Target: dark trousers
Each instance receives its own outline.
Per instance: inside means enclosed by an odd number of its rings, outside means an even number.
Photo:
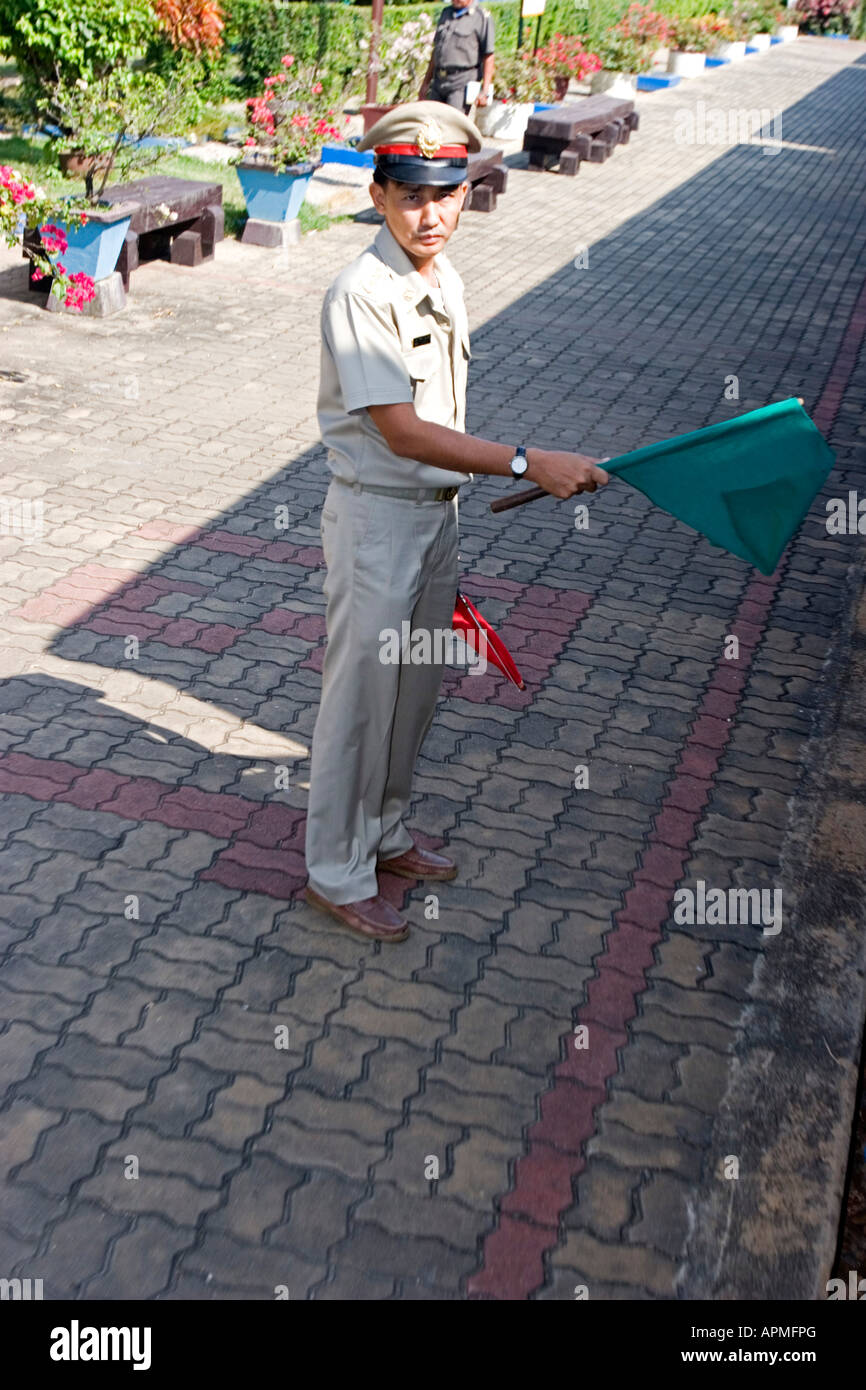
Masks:
[[[468,114],[470,107],[464,100],[465,82],[449,91],[443,91],[439,88],[434,80],[428,89],[427,100],[437,101],[455,108],[462,110],[464,114]]]

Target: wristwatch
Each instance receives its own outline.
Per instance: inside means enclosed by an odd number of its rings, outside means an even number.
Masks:
[[[510,462],[510,467],[513,478],[517,480],[523,477],[527,472],[529,465],[527,455],[527,451],[525,446],[518,446],[514,456]]]

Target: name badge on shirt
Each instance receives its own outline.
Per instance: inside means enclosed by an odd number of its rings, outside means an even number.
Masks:
[[[413,348],[425,345],[430,344],[432,340],[430,332],[427,334],[413,338],[412,343]]]

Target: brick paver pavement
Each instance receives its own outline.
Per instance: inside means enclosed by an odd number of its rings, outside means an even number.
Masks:
[[[43,1277],[47,1298],[298,1298],[572,1298],[580,1285],[594,1298],[820,1297],[834,1255],[862,1025],[864,797],[862,549],[856,536],[829,536],[820,499],[775,577],[757,576],[615,482],[591,501],[589,529],[576,529],[572,505],[544,502],[502,518],[487,509],[502,485],[479,480],[461,503],[465,586],[504,633],[528,679],[522,695],[493,678],[451,674],[418,771],[413,823],[426,844],[448,843],[462,866],[457,883],[408,893],[412,937],[397,949],[365,948],[298,901],[309,750],[324,641],[318,515],[327,476],[315,422],[319,307],[325,286],[374,232],[363,220],[310,237],[285,257],[225,242],[214,264],[191,271],[156,264],[137,273],[127,314],[104,322],[45,316],[25,298],[21,263],[6,255],[0,268],[0,408],[5,450],[0,785],[3,801],[0,1274]],[[797,393],[838,451],[828,498],[863,485],[866,305],[864,44],[804,40],[641,101],[641,131],[604,166],[585,166],[576,180],[528,172],[520,155],[495,216],[467,215],[451,250],[467,286],[473,340],[468,427],[481,434],[609,455]],[[697,884],[783,891],[783,929],[673,923],[673,892]],[[783,110],[782,147],[676,143],[683,114],[709,108]]]

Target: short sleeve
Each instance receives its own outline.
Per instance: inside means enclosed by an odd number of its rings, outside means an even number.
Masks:
[[[485,11],[485,24],[481,34],[481,55],[485,58],[494,52],[495,44],[495,30],[494,21],[491,15]]]
[[[326,300],[322,315],[322,330],[325,343],[334,360],[343,398],[344,407],[347,412],[371,405],[413,402],[414,397],[409,373],[401,352],[399,336],[387,305],[377,303],[358,293],[348,292]]]

